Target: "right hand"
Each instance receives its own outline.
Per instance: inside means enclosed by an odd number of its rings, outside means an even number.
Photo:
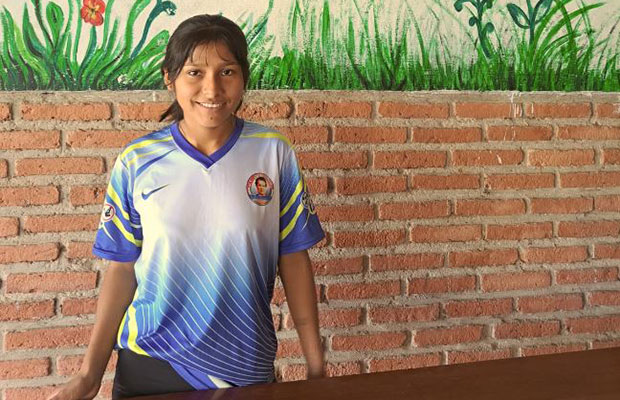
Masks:
[[[101,384],[101,380],[94,379],[80,373],[74,377],[67,383],[59,388],[45,400],[89,400],[94,398],[99,391]]]

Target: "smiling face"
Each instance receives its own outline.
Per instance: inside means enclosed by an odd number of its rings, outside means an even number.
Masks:
[[[267,185],[266,180],[262,178],[258,178],[256,181],[256,186],[257,194],[260,196],[266,196],[267,190]]]
[[[226,45],[216,42],[197,46],[184,65],[174,82],[170,82],[166,72],[164,77],[167,88],[174,91],[177,100],[183,112],[183,127],[193,135],[203,135],[224,136],[230,134],[234,127],[234,115],[242,99],[244,92],[244,80],[241,67]]]

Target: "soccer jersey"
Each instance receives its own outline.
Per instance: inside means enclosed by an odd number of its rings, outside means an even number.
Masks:
[[[270,306],[279,255],[308,249],[324,237],[291,144],[285,136],[261,125],[237,119],[235,130],[221,149],[208,156],[195,149],[179,131],[176,123],[131,142],[118,157],[112,171],[93,253],[103,258],[123,262],[134,261],[137,289],[120,325],[115,346],[167,361],[189,383],[197,389],[217,388],[228,383],[239,386],[273,381],[273,366],[277,345]]]

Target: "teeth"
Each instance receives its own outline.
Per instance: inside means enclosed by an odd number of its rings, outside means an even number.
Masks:
[[[197,103],[204,107],[209,108],[217,108],[223,105],[223,103]]]

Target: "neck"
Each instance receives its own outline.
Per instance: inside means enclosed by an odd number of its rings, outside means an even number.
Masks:
[[[225,144],[234,131],[236,121],[236,117],[232,116],[226,126],[212,129],[207,128],[197,129],[188,126],[187,121],[183,119],[178,124],[179,130],[189,143],[202,153],[208,156],[214,153]]]

